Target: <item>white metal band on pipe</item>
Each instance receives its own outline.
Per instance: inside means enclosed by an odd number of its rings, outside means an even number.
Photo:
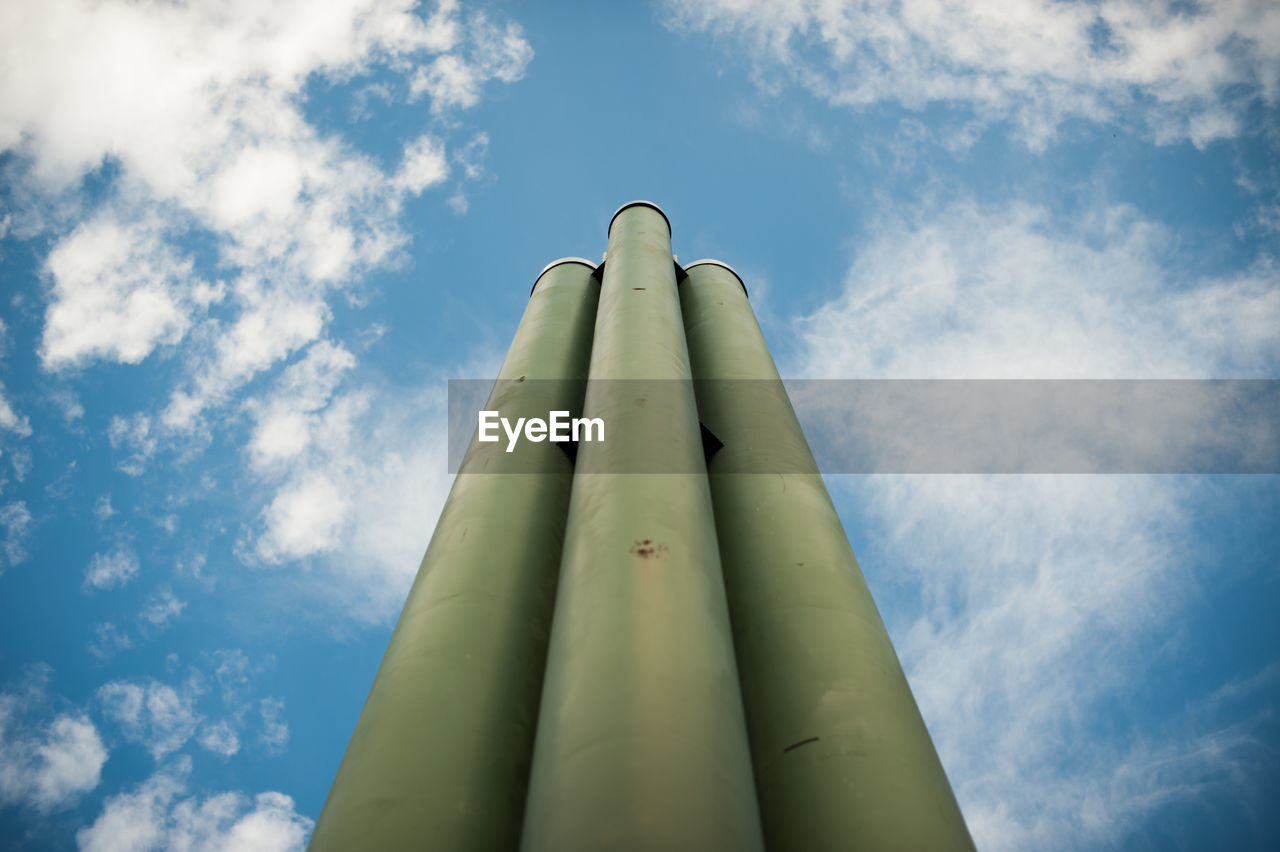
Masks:
[[[536,288],[538,283],[543,275],[554,267],[565,264],[572,263],[576,263],[584,265],[594,270],[598,267],[591,261],[584,258],[571,256],[557,259],[549,263],[539,272],[531,289],[531,295]]]
[[[658,212],[663,218],[667,225],[669,237],[672,236],[672,231],[670,221],[666,214],[659,206],[652,202],[645,200],[636,200],[627,203],[618,208],[611,218],[607,234],[611,231],[612,226],[618,215],[628,208],[638,206],[643,206],[648,207]]]
[[[736,277],[746,296],[747,294],[747,289],[741,275],[734,269],[726,263],[715,259],[706,258],[693,261],[683,267],[686,274],[690,268],[701,265],[712,265],[720,267],[728,271]]]

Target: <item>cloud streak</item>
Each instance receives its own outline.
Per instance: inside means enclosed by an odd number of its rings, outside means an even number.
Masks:
[[[1030,147],[1044,147],[1067,118],[1112,121],[1134,117],[1160,144],[1186,139],[1199,146],[1243,133],[1245,113],[1256,103],[1274,107],[1280,94],[1280,10],[1264,0],[1195,4],[1117,0],[1067,4],[1041,0],[957,3],[940,0],[813,2],[809,0],[668,0],[669,26],[676,30],[707,32],[744,42],[760,83],[774,90],[794,83],[834,106],[862,109],[881,103],[895,103],[917,112],[930,105],[968,106],[982,123],[1008,119]]]

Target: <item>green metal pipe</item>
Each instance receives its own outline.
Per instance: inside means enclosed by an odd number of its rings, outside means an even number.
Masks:
[[[621,208],[611,223],[584,415],[605,419],[606,441],[579,446],[522,840],[525,850],[752,850],[762,846],[739,688],[670,245],[670,227],[658,208],[641,201]],[[622,473],[648,469],[688,471],[677,473]]]
[[[724,444],[709,460],[709,475],[766,844],[773,850],[930,850],[973,849],[972,841],[905,677],[778,374],[738,276],[725,265],[712,261],[690,263],[681,288],[681,305],[700,414],[706,427]]]
[[[559,444],[522,442],[509,454],[503,444],[473,442],[461,466],[312,836],[311,850],[513,849],[518,843],[572,475],[572,463]],[[581,411],[600,289],[589,261],[567,259],[547,267],[537,282],[486,407],[510,416],[547,417],[549,410]]]

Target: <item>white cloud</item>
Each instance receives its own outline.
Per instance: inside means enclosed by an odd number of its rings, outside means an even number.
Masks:
[[[8,4],[0,31],[7,33],[4,51],[25,74],[1,77],[0,146],[17,149],[34,158],[37,176],[48,182],[72,182],[107,156],[116,157],[132,177],[161,197],[189,202],[229,175],[250,173],[269,160],[279,144],[287,153],[274,164],[287,166],[282,177],[270,169],[271,188],[255,194],[254,211],[285,207],[293,200],[290,190],[313,176],[308,169],[342,167],[342,160],[295,158],[300,148],[320,145],[291,99],[314,73],[336,81],[363,72],[373,64],[395,60],[403,64],[427,55],[466,47],[483,63],[492,27],[478,26],[477,36],[485,41],[472,46],[460,38],[457,3],[442,2],[430,19],[413,14],[413,2],[349,2],[313,15],[304,3],[286,2],[266,7],[232,1],[181,7],[157,3],[61,2]],[[219,156],[228,151],[247,152],[249,162]]]
[[[107,753],[92,722],[85,716],[60,715],[31,739],[0,742],[0,793],[6,801],[28,801],[41,809],[48,809],[63,805],[97,786]]]
[[[0,805],[25,804],[43,811],[69,806],[78,798],[98,785],[101,769],[108,756],[94,724],[82,713],[61,713],[44,722],[23,720],[46,703],[45,688],[48,676],[46,671],[13,692],[0,692]]]
[[[290,288],[245,276],[236,282],[233,291],[244,309],[233,324],[224,329],[211,327],[206,332],[213,340],[208,355],[197,368],[192,388],[175,390],[162,417],[163,425],[175,429],[187,429],[196,424],[201,413],[208,405],[223,402],[230,393],[250,378],[317,338],[329,316],[329,308],[316,292],[302,288]]]
[[[153,638],[169,628],[185,609],[186,603],[177,599],[170,588],[162,586],[150,595],[146,604],[137,616],[137,640],[143,641]],[[105,622],[94,626],[94,637],[88,645],[89,652],[100,660],[104,661],[125,650],[131,649],[135,644],[135,637],[122,630],[113,622]]]
[[[455,150],[453,156],[454,162],[461,167],[467,179],[474,180],[479,178],[484,174],[483,161],[486,155],[490,141],[488,134],[482,132],[476,134],[467,144]]]
[[[477,14],[470,23],[471,49],[467,57],[454,54],[440,56],[424,67],[418,69],[412,79],[410,91],[414,96],[425,93],[430,97],[433,111],[438,112],[452,108],[471,108],[479,102],[483,85],[493,79],[511,83],[521,79],[534,52],[523,38],[520,28],[511,22],[500,28],[491,24],[483,14]]]
[[[139,476],[144,472],[146,464],[158,448],[158,438],[149,415],[138,413],[129,418],[117,416],[113,417],[108,430],[108,436],[113,449],[124,447],[132,452],[116,465],[123,472],[132,476]]]
[[[249,444],[251,465],[255,470],[266,471],[288,462],[307,450],[313,430],[319,427],[321,418],[318,412],[326,406],[342,378],[356,363],[354,356],[342,346],[321,340],[309,348],[305,356],[285,370],[277,381],[276,391],[267,402],[249,403],[257,422]]]
[[[31,468],[33,461],[32,453],[29,447],[20,446],[10,450],[9,455],[10,466],[13,471],[15,479],[20,482],[24,481]],[[4,483],[0,482],[0,488]]]
[[[157,772],[135,790],[108,798],[95,822],[77,833],[78,847],[85,852],[131,852],[162,849],[213,850],[252,850],[256,852],[285,852],[303,849],[313,821],[297,813],[292,798],[277,792],[261,793],[251,799],[243,793],[227,792],[202,798],[187,795],[187,781],[192,769],[191,759],[183,755]]]
[[[181,781],[163,773],[155,773],[136,793],[116,795],[108,799],[102,812],[92,825],[77,832],[77,842],[80,849],[95,852],[127,852],[163,848],[165,813],[168,804],[184,787]],[[190,761],[182,764],[184,778],[189,771]]]
[[[466,180],[471,181],[480,179],[484,174],[483,161],[487,153],[489,138],[487,134],[482,132],[477,134],[465,145],[454,150],[452,161],[460,167]],[[463,181],[456,185],[454,193],[447,198],[446,202],[455,215],[465,215],[469,208],[469,202]]]
[[[201,719],[194,706],[200,691],[194,682],[187,682],[180,691],[168,685],[149,679],[141,682],[112,681],[99,688],[97,696],[107,718],[117,724],[126,739],[144,745],[157,761],[183,746],[195,733]]]
[[[70,426],[83,418],[85,413],[84,408],[69,388],[64,387],[52,392],[48,398],[62,410],[65,425]]]
[[[0,527],[4,527],[4,536],[0,544],[0,575],[8,567],[22,563],[27,557],[27,547],[31,534],[32,517],[24,501],[16,501],[0,507]]]
[[[215,583],[215,579],[205,573],[208,560],[206,555],[202,553],[193,553],[180,558],[175,564],[174,569],[177,576],[190,579],[201,583],[207,590],[211,590]]]
[[[224,720],[204,728],[197,738],[198,743],[207,750],[225,757],[231,757],[240,750],[240,740],[237,732],[230,722]]]
[[[409,195],[420,195],[424,190],[443,181],[448,177],[449,169],[443,143],[439,140],[428,135],[424,135],[406,145],[401,166],[396,178],[398,185]]]
[[[86,716],[57,716],[49,727],[46,740],[37,747],[38,768],[35,787],[35,798],[38,803],[49,804],[63,801],[72,795],[92,789],[97,785],[101,768],[107,755],[94,725]]]
[[[111,503],[110,495],[107,494],[100,497],[96,502],[94,508],[94,516],[101,522],[108,520],[116,513]]]
[[[447,203],[456,215],[465,215],[469,208],[469,201],[466,195],[460,189],[448,198]]]
[[[88,644],[88,649],[93,656],[102,661],[109,659],[122,651],[130,649],[133,645],[133,640],[129,635],[123,632],[112,622],[97,624],[94,628],[94,639]]]
[[[228,759],[242,750],[246,729],[254,727],[250,720],[258,717],[257,742],[267,754],[279,754],[290,739],[282,699],[249,697],[248,689],[255,678],[270,670],[275,660],[269,656],[255,663],[240,649],[221,649],[204,656],[203,668],[191,667],[183,681],[172,685],[150,678],[112,680],[99,688],[96,697],[104,718],[124,740],[144,746],[158,762],[192,744]],[[176,674],[179,667],[177,656],[171,654],[165,663],[170,674]]]
[[[340,541],[351,505],[338,482],[324,472],[312,471],[287,484],[278,492],[263,514],[267,532],[259,541],[259,553],[268,561],[280,561],[333,550]]]
[[[1044,145],[1064,119],[1076,117],[1099,121],[1138,116],[1161,143],[1189,138],[1196,146],[1241,133],[1244,110],[1258,100],[1275,106],[1280,86],[1280,9],[1265,0],[1190,5],[1170,0],[1112,0],[1067,4],[1043,0],[956,3],[945,0],[852,0],[816,3],[805,0],[667,0],[671,27],[733,36],[754,60],[759,82],[775,89],[774,70],[834,105],[858,108],[889,101],[917,111],[930,104],[971,106],[985,120],[1009,118],[1031,146]]]
[[[259,737],[259,742],[269,754],[279,754],[283,751],[289,740],[290,735],[288,726],[284,719],[284,701],[280,699],[265,698],[260,701],[259,706],[262,723],[262,730]]]
[[[168,628],[174,620],[178,618],[186,607],[186,603],[177,599],[168,587],[162,587],[153,594],[145,607],[139,614],[139,622],[143,625],[144,631],[160,632]]]
[[[15,412],[10,402],[5,398],[3,385],[0,383],[0,428],[13,432],[22,437],[29,437],[32,433],[28,418]]]
[[[205,409],[222,404],[240,385],[319,337],[330,315],[327,300],[370,270],[393,260],[407,238],[397,222],[404,200],[445,179],[445,139],[423,134],[407,143],[401,169],[387,172],[372,158],[309,122],[303,110],[308,85],[317,80],[338,84],[380,69],[401,84],[382,83],[389,93],[433,94],[409,80],[439,61],[468,83],[463,89],[443,87],[431,107],[437,113],[478,100],[487,81],[514,82],[533,54],[514,22],[495,23],[448,0],[419,15],[415,0],[356,0],[326,7],[322,15],[298,0],[264,5],[233,0],[194,4],[117,0],[19,0],[0,9],[0,49],[9,61],[0,75],[0,150],[15,157],[10,173],[24,183],[22,198],[58,205],[57,215],[23,209],[16,214],[32,220],[23,233],[65,229],[68,197],[82,201],[79,227],[54,235],[44,270],[51,284],[40,358],[47,369],[83,367],[102,359],[134,364],[159,350],[179,353],[187,367],[154,431],[184,432],[200,427]],[[234,283],[206,282],[196,273],[189,235],[206,241]],[[82,179],[97,169],[107,191],[81,196]]]
[[[214,676],[221,689],[224,705],[237,706],[241,703],[239,693],[249,682],[250,676],[255,673],[247,655],[241,649],[224,649],[213,652]]]
[[[909,587],[920,602],[895,627],[899,654],[980,849],[1094,847],[1114,844],[1163,797],[1175,797],[1187,777],[1150,775],[1141,783],[1123,784],[1139,755],[1098,732],[1098,714],[1123,695],[1147,668],[1146,645],[1187,602],[1194,585],[1177,556],[1187,551],[1188,496],[1160,477],[926,477],[888,476],[841,482],[867,515],[893,567],[884,571]],[[1194,751],[1194,743],[1175,736],[1156,741],[1157,730],[1146,731],[1151,739],[1134,746],[1172,756]],[[1095,823],[1081,826],[1078,816],[1089,808]]]
[[[126,585],[133,580],[139,570],[139,561],[135,553],[123,546],[109,553],[97,553],[93,555],[86,570],[83,585],[84,589],[110,589]]]
[[[32,433],[29,420],[15,411],[5,395],[4,385],[0,382],[0,429],[12,432],[21,437],[29,437]],[[0,319],[0,359],[5,355],[8,344],[8,333],[7,326],[4,321]],[[2,238],[5,230],[2,226],[10,219],[7,214],[0,223],[0,238]]]
[[[857,507],[888,568],[864,564],[878,593],[909,602],[888,610],[899,653],[980,849],[1094,848],[1116,844],[1157,808],[1214,790],[1232,795],[1247,789],[1254,762],[1249,730],[1211,717],[1141,726],[1127,743],[1116,738],[1114,707],[1148,675],[1150,646],[1174,628],[1200,585],[1217,579],[1194,576],[1187,558],[1196,503],[1209,497],[1205,485],[1167,477],[1086,477],[874,476],[833,480]],[[1030,205],[984,206],[963,202],[875,220],[882,224],[859,245],[842,294],[797,324],[801,349],[790,372],[811,376],[851,378],[1075,378],[1268,377],[1280,361],[1280,276],[1265,256],[1243,271],[1213,278],[1185,273],[1172,236],[1124,207],[1093,210],[1068,223]]]
[[[368,387],[343,391],[340,384],[352,363],[345,350],[323,343],[315,345],[303,360],[286,370],[267,397],[249,404],[257,423],[249,449],[249,464],[273,493],[252,541],[252,553],[264,563],[323,558],[325,567],[337,575],[318,585],[349,614],[361,618],[382,618],[389,614],[411,580],[451,479],[446,471],[445,404],[439,385],[397,391]]]
[[[413,82],[413,92],[427,92],[430,96],[435,110],[458,106],[465,108],[475,105],[479,99],[480,77],[478,70],[463,62],[457,56],[447,55],[436,59],[427,67],[419,70]]]
[[[176,343],[187,333],[195,307],[193,295],[207,285],[195,277],[190,259],[180,259],[164,241],[161,225],[153,222],[122,223],[109,212],[79,226],[72,234],[60,241],[47,258],[46,267],[53,283],[40,352],[41,361],[48,370],[76,366],[98,358],[131,364],[141,362],[156,346]]]
[[[885,218],[858,253],[842,295],[802,320],[798,328],[806,354],[796,367],[801,374],[815,377],[874,378],[1240,378],[1269,376],[1280,355],[1280,271],[1264,256],[1249,270],[1229,277],[1194,279],[1180,272],[1171,252],[1174,239],[1162,228],[1123,206],[1095,210],[1070,223],[1058,221],[1042,208],[1022,203],[990,208],[963,201],[935,211]]]

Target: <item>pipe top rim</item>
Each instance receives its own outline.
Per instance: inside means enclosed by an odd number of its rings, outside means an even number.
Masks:
[[[672,229],[669,219],[663,210],[659,206],[652,202],[645,200],[634,200],[623,205],[617,209],[611,218],[606,234],[607,238],[611,230],[612,226],[618,215],[626,209],[637,206],[643,206],[651,208],[660,214],[663,218],[668,228],[669,237],[672,236]]]
[[[705,258],[690,262],[682,267],[686,272],[695,266],[706,265],[716,266],[724,269],[732,274],[738,281],[743,291],[744,295],[748,295],[747,288],[740,274],[728,264],[720,260],[709,258]]]
[[[531,296],[541,278],[548,271],[557,266],[571,263],[575,263],[587,266],[594,271],[598,266],[594,263],[586,258],[571,256],[567,256],[552,261],[542,268],[535,280],[530,294]]]

